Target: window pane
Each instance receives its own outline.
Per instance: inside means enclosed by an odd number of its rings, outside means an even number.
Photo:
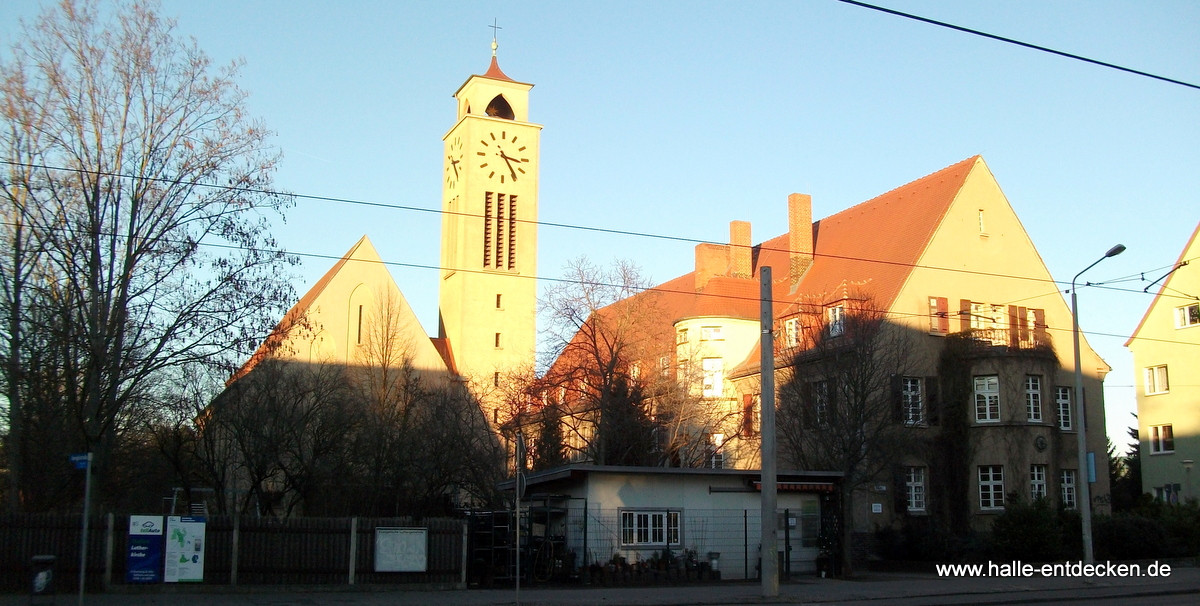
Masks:
[[[1070,430],[1072,427],[1072,414],[1070,394],[1071,394],[1070,388],[1066,387],[1058,387],[1056,390],[1056,401],[1058,409],[1059,421],[1059,428],[1065,430]]]

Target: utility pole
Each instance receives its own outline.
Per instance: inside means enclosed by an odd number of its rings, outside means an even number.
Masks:
[[[760,350],[760,363],[761,391],[760,397],[761,477],[761,585],[763,597],[777,597],[779,592],[779,575],[777,557],[777,488],[774,364],[772,284],[772,267],[762,267],[760,271],[760,297],[761,301],[760,322],[761,333]]]

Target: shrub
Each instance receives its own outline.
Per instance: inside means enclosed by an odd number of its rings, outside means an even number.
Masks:
[[[1025,504],[1011,497],[1005,512],[995,519],[992,527],[991,550],[994,560],[1019,560],[1039,562],[1059,561],[1065,552],[1063,519],[1046,499],[1039,499],[1030,504]]]
[[[1164,527],[1159,521],[1138,515],[1124,513],[1111,516],[1101,516],[1096,518],[1093,528],[1093,534],[1095,541],[1095,552],[1097,559],[1108,560],[1148,559],[1167,556],[1167,533]]]

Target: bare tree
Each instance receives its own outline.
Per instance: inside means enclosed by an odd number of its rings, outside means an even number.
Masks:
[[[655,459],[651,420],[652,403],[633,374],[642,360],[657,358],[650,353],[661,340],[653,338],[661,331],[661,314],[658,309],[658,293],[645,290],[650,286],[637,267],[626,261],[617,261],[609,268],[597,266],[584,257],[569,263],[564,273],[566,279],[548,290],[540,304],[549,321],[546,333],[550,347],[548,368],[542,380],[556,401],[563,404],[564,430],[570,433],[567,441],[578,445],[590,459],[602,464],[653,464]]]
[[[896,405],[892,387],[896,379],[905,374],[913,343],[904,328],[887,322],[883,311],[868,297],[846,298],[838,312],[830,313],[824,306],[814,305],[801,315],[800,344],[790,355],[779,389],[778,434],[782,439],[781,457],[795,468],[841,471],[845,474],[841,486],[840,502],[842,507],[841,554],[843,570],[851,573],[850,546],[852,538],[852,493],[890,474],[897,457],[912,448],[914,438],[896,418]]]
[[[132,407],[153,393],[168,370],[192,363],[230,363],[247,353],[292,295],[283,267],[293,261],[274,246],[262,210],[279,211],[290,203],[287,197],[267,193],[278,156],[266,146],[267,130],[246,115],[245,93],[236,86],[237,64],[217,69],[193,41],[179,39],[171,22],[146,5],[119,6],[110,21],[102,23],[97,2],[65,0],[29,25],[0,68],[0,101],[5,172],[2,198],[5,219],[15,218],[4,239],[5,386],[9,397],[10,439],[16,458],[11,495],[28,491],[26,406],[35,405],[65,410],[81,447],[94,452],[102,481]],[[38,391],[29,386],[33,376],[57,377],[57,389]],[[58,351],[54,359],[39,358],[27,344],[37,340]],[[53,321],[47,324],[33,320],[36,312]],[[32,404],[33,393],[53,401]],[[35,367],[53,362],[59,367]]]

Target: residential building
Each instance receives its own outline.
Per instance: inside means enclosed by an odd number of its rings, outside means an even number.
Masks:
[[[1083,339],[1082,353],[1088,446],[1091,468],[1077,460],[1077,432],[1083,420],[1075,418],[1070,309],[982,157],[972,157],[813,223],[809,195],[788,196],[788,232],[753,245],[749,224],[733,221],[729,245],[699,244],[693,271],[597,312],[601,318],[640,306],[652,307],[657,322],[638,331],[645,337],[633,366],[669,363],[669,373],[705,402],[716,420],[707,430],[714,445],[719,434],[724,466],[745,469],[759,468],[759,279],[764,266],[772,269],[776,385],[797,379],[796,369],[813,355],[806,332],[819,325],[823,341],[835,343],[851,331],[860,312],[880,312],[890,333],[902,335],[908,345],[901,370],[881,387],[896,413],[891,422],[914,438],[904,450],[891,453],[890,468],[854,491],[851,525],[859,533],[915,519],[948,518],[959,526],[986,530],[1014,493],[1023,498],[1046,497],[1056,504],[1075,508],[1077,481],[1090,480],[1095,512],[1109,511],[1102,380],[1110,368]],[[816,436],[845,387],[819,376],[806,379],[801,391]],[[785,444],[796,435],[780,434],[782,466],[789,466]],[[678,463],[666,452],[663,464]]]
[[[1173,269],[1163,280],[1159,290],[1132,336],[1125,345],[1132,351],[1137,385],[1138,428],[1143,491],[1152,494],[1161,501],[1175,503],[1200,496],[1191,478],[1193,463],[1200,459],[1200,387],[1196,379],[1200,374],[1200,262],[1200,224],[1197,225]]]

